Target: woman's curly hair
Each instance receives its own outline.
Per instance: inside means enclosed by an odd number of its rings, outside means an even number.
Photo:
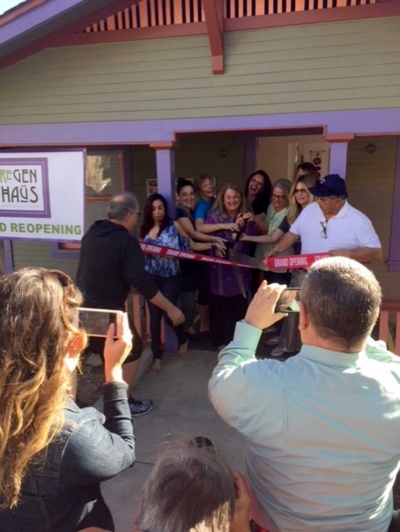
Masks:
[[[34,458],[54,440],[63,423],[63,411],[71,375],[66,367],[65,358],[69,343],[78,335],[85,346],[86,334],[74,326],[76,311],[82,301],[82,296],[69,277],[61,272],[39,268],[25,268],[0,278],[0,464],[0,510],[17,506],[23,481]]]

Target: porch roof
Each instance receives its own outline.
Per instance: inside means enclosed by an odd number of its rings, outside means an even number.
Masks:
[[[20,60],[46,47],[54,45],[57,41],[59,36],[66,33],[73,34],[83,28],[111,15],[119,10],[135,4],[135,0],[28,0],[3,14],[0,18],[0,66],[4,67]]]
[[[89,44],[141,38],[157,38],[183,35],[208,34],[212,58],[213,72],[220,74],[224,72],[224,31],[233,31],[351,19],[400,15],[400,0],[173,0],[27,0],[0,16],[0,70],[47,47]]]

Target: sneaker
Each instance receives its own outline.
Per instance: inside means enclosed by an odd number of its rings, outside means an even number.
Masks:
[[[138,417],[143,416],[147,414],[152,410],[154,406],[153,401],[149,400],[142,401],[136,400],[132,397],[129,397],[128,401],[132,417]]]

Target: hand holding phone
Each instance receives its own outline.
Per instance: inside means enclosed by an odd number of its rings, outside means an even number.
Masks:
[[[88,336],[101,337],[106,338],[110,324],[115,324],[115,337],[118,338],[122,333],[123,312],[115,310],[86,308],[80,307],[78,314],[78,326],[84,329]]]
[[[131,350],[133,337],[129,324],[127,313],[123,313],[121,325],[121,335],[115,340],[115,324],[111,324],[110,323],[105,342],[104,353],[104,364],[105,382],[119,381],[123,381],[122,366]]]
[[[298,313],[300,310],[300,288],[286,288],[282,293],[276,305],[275,312],[294,313]]]
[[[287,315],[286,313],[276,312],[275,307],[283,291],[287,287],[284,285],[274,284],[268,285],[266,281],[263,281],[250,304],[245,317],[245,322],[257,328],[262,329],[269,327]]]

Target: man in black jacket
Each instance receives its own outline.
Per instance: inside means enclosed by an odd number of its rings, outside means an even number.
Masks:
[[[125,303],[132,287],[137,290],[149,301],[165,312],[172,324],[177,325],[184,322],[184,316],[181,311],[163,296],[144,269],[144,258],[138,242],[133,235],[139,216],[139,205],[135,196],[128,192],[116,196],[110,201],[107,213],[108,219],[97,221],[89,228],[82,241],[77,277],[77,283],[85,297],[85,306],[91,308],[101,308],[125,311]],[[124,380],[132,387],[133,380],[138,368],[139,362],[142,352],[142,340],[131,322],[134,341],[131,353],[124,364]],[[130,395],[129,400],[132,416],[139,416],[144,415],[151,411],[153,407],[152,401],[137,401]],[[103,356],[104,339],[91,337],[88,349]]]

